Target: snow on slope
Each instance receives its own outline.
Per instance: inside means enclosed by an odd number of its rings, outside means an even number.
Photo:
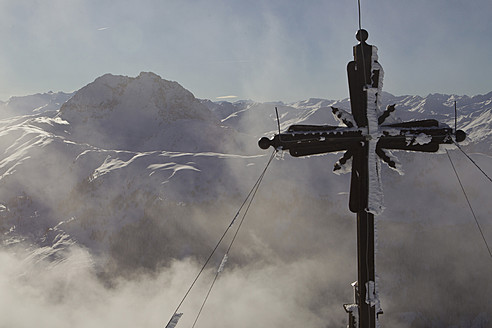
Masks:
[[[119,231],[123,226],[141,218],[145,205],[139,204],[138,199],[144,204],[156,197],[171,199],[173,203],[203,201],[218,198],[232,190],[243,190],[236,184],[245,174],[260,166],[263,153],[255,143],[260,136],[276,133],[277,125],[274,108],[278,107],[282,130],[294,123],[315,124],[337,124],[331,113],[331,106],[349,109],[348,99],[339,101],[311,99],[290,104],[243,101],[232,103],[201,102],[175,82],[167,81],[152,73],[142,73],[137,77],[104,75],[80,90],[56,112],[50,112],[0,121],[2,141],[0,148],[4,155],[0,162],[0,182],[4,185],[3,199],[11,200],[25,195],[33,204],[30,216],[42,214],[47,221],[36,225],[49,227],[76,217],[70,226],[83,225],[84,229],[75,228],[72,232],[82,243],[99,248],[99,241],[104,246],[110,235]],[[397,103],[397,115],[405,120],[411,117],[416,119],[431,118],[452,121],[452,107],[456,98],[463,106],[460,124],[470,135],[471,144],[467,148],[486,152],[490,149],[491,95],[464,97],[437,95],[396,97],[386,93],[382,101],[388,104]],[[316,195],[336,194],[348,189],[343,178],[330,177],[331,187],[325,191],[322,181],[310,172],[320,171],[328,165],[327,176],[338,155],[330,155],[328,160],[320,159],[310,162],[289,160],[289,177],[294,184],[306,184]],[[435,170],[437,163],[433,157],[421,164],[405,166],[412,177],[422,169]],[[97,208],[108,208],[122,200],[135,210],[110,207],[110,213],[87,211],[87,203]],[[389,199],[395,194],[390,189],[402,178],[386,173],[385,184]],[[20,228],[30,226],[17,224],[17,232],[24,233]],[[407,161],[419,155],[410,154]],[[235,153],[251,155],[222,155]],[[403,211],[396,205],[394,211]]]
[[[235,145],[236,134],[233,129],[224,126],[188,91],[175,82],[166,81],[151,73],[143,73],[135,78],[105,75],[80,90],[57,112],[47,112],[35,115],[14,117],[0,121],[0,151],[3,155],[0,159],[0,202],[3,206],[1,226],[8,241],[28,239],[32,242],[54,243],[60,233],[65,234],[94,251],[106,252],[122,228],[146,218],[148,212],[154,211],[154,216],[159,216],[157,208],[166,208],[175,204],[210,201],[224,194],[234,195],[239,192],[229,164],[239,161],[245,166],[259,160],[262,156],[228,155],[229,148]]]
[[[200,101],[177,83],[164,80],[152,73],[143,73],[136,77],[105,75],[78,91],[58,110],[0,120],[0,228],[5,247],[28,243],[36,256],[62,261],[64,252],[78,244],[94,258],[80,257],[107,275],[131,275],[144,269],[154,272],[178,259],[204,258],[259,175],[269,154],[257,148],[257,138],[278,131],[274,107],[278,107],[282,129],[293,123],[337,125],[331,113],[331,106],[349,110],[349,100],[311,99],[294,103],[219,102]],[[383,309],[415,317],[416,307],[421,315],[415,321],[439,325],[448,309],[460,314],[455,304],[442,306],[443,310],[429,319],[425,308],[420,308],[413,290],[422,284],[439,295],[458,279],[459,285],[454,287],[459,296],[475,307],[462,315],[484,323],[492,317],[465,292],[470,286],[474,298],[482,299],[491,287],[474,288],[459,278],[468,274],[458,267],[471,261],[480,266],[473,274],[473,280],[488,281],[481,258],[481,243],[465,243],[460,237],[464,235],[477,239],[463,200],[445,154],[405,154],[398,154],[406,173],[403,177],[383,167],[383,183],[388,205],[380,227],[380,248],[385,260],[380,262],[382,286]],[[332,175],[331,170],[339,154],[306,158],[279,157],[273,162],[251,211],[251,219],[240,241],[242,245],[230,259],[233,265],[260,267],[285,263],[297,267],[308,258],[317,266],[301,270],[325,277],[320,284],[314,284],[311,273],[296,283],[304,291],[312,289],[309,304],[298,298],[299,308],[310,308],[309,315],[334,325],[345,318],[339,300],[323,293],[342,295],[343,301],[351,301],[350,283],[354,278],[353,257],[353,218],[347,208],[348,177]],[[439,95],[396,97],[386,93],[382,105],[396,103],[396,113],[402,120],[432,118],[452,123],[455,98],[460,109],[459,126],[471,136],[467,149],[483,152],[472,155],[487,172],[491,170],[491,94],[473,97]],[[456,160],[475,204],[489,204],[486,186],[464,160]],[[448,261],[454,263],[454,270],[447,279],[433,279],[434,273],[446,270]],[[476,206],[477,215],[482,219],[492,216],[490,206]],[[388,313],[389,323],[412,321]],[[460,242],[461,257],[452,254],[452,245]],[[422,264],[414,253],[432,259]],[[415,281],[414,270],[428,282]],[[490,235],[490,223],[484,220],[484,231]],[[398,301],[385,307],[385,297]],[[455,159],[460,153],[451,152]],[[446,245],[444,252],[439,243]],[[405,303],[408,294],[413,296]]]
[[[425,97],[417,96],[395,96],[384,91],[380,106],[384,108],[388,105],[396,104],[396,111],[390,116],[402,121],[429,119],[435,119],[454,128],[454,102],[457,102],[458,117],[457,128],[465,131],[468,135],[468,140],[474,144],[469,146],[475,151],[482,151],[488,153],[492,150],[492,92],[484,95],[477,95],[472,97],[466,96],[431,94]],[[312,98],[308,100],[288,104],[280,103],[259,103],[239,101],[234,103],[224,102],[217,103],[207,102],[207,106],[221,119],[223,123],[228,124],[243,132],[247,132],[252,135],[261,136],[266,133],[271,135],[277,131],[277,125],[274,107],[278,107],[282,130],[293,124],[318,124],[339,125],[333,117],[331,107],[337,107],[350,112],[349,98],[338,101]]]
[[[331,113],[331,106],[349,109],[348,99],[338,101],[319,99],[311,99],[290,104],[241,101],[235,103],[200,101],[176,82],[167,81],[152,73],[142,73],[135,78],[106,74],[77,92],[56,112],[49,111],[35,115],[14,117],[0,121],[1,151],[0,166],[1,202],[4,206],[2,226],[4,231],[10,231],[14,221],[25,215],[31,218],[36,217],[36,224],[17,224],[15,229],[18,234],[29,233],[30,227],[39,227],[37,235],[61,222],[70,221],[73,235],[89,246],[96,238],[103,244],[124,225],[142,218],[146,202],[160,198],[170,200],[172,204],[209,201],[231,192],[238,195],[246,188],[243,178],[260,167],[265,153],[258,149],[256,142],[259,137],[275,133],[278,127],[274,108],[278,107],[282,130],[293,123],[316,124],[337,124]],[[484,152],[477,161],[484,163],[490,154],[492,93],[473,97],[440,95],[395,97],[385,92],[382,105],[397,103],[396,114],[404,120],[411,118],[435,118],[449,122],[453,121],[453,106],[456,99],[460,108],[459,126],[469,133],[470,144],[466,148]],[[330,170],[338,155],[329,155],[327,160],[322,158],[291,160],[282,165],[292,183],[323,197],[348,191],[345,178],[332,176]],[[406,170],[413,176],[423,169],[435,170],[439,162],[431,157],[422,164],[408,164]],[[391,190],[400,178],[385,172],[384,184],[390,199],[394,194]],[[330,176],[330,188],[326,189],[322,180],[312,173],[318,171]],[[21,208],[12,204],[29,198],[29,205]],[[95,208],[108,208],[110,212],[88,210],[88,204]],[[126,205],[120,209],[113,206],[123,201]],[[419,155],[404,156],[409,160]],[[396,205],[394,212],[403,211]],[[131,203],[134,211],[127,208]]]

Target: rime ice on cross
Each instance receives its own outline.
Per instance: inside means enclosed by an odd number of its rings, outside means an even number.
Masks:
[[[395,109],[394,105],[388,106],[384,112],[379,109],[384,71],[378,61],[377,48],[366,43],[368,36],[367,31],[360,29],[355,36],[360,43],[353,48],[354,60],[347,64],[351,110],[351,114],[343,109],[332,108],[334,116],[346,127],[323,125],[292,125],[285,132],[277,134],[271,139],[264,137],[260,139],[259,146],[264,150],[271,146],[277,149],[288,150],[292,156],[297,157],[334,152],[346,151],[343,156],[335,165],[334,171],[338,171],[351,160],[352,164],[349,209],[357,215],[357,235],[358,281],[354,284],[355,304],[343,305],[349,314],[349,328],[374,328],[378,326],[377,316],[382,313],[377,296],[374,261],[374,215],[380,214],[383,208],[380,172],[381,161],[393,168],[397,168],[397,162],[390,151],[397,150],[436,152],[441,144],[450,144],[464,140],[466,136],[462,130],[456,131],[444,124],[432,119],[426,120],[392,123],[385,122]]]

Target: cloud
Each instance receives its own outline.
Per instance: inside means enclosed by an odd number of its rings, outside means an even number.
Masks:
[[[74,327],[157,327],[165,325],[188,286],[199,269],[199,264],[191,260],[175,261],[167,268],[154,275],[141,275],[131,280],[118,279],[110,288],[99,280],[91,265],[91,256],[83,249],[73,245],[58,261],[52,262],[33,252],[17,248],[15,252],[0,251],[0,286],[2,290],[1,313],[3,324],[10,327],[39,326],[56,328],[69,326]],[[237,267],[225,268],[199,321],[201,327],[216,327],[219,320],[223,325],[233,325],[237,327],[250,327],[257,324],[274,325],[320,326],[324,322],[305,304],[311,302],[309,295],[314,284],[327,279],[317,262],[309,258],[298,262],[288,263],[274,263],[255,268]],[[184,314],[179,326],[186,326],[192,324],[215,270],[211,269],[206,271],[180,310]],[[311,287],[305,288],[308,281]]]

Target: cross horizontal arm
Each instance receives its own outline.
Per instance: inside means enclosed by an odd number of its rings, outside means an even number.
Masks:
[[[284,132],[276,135],[271,139],[264,137],[259,140],[259,144],[260,148],[265,149],[272,147],[277,149],[288,150],[292,156],[297,157],[334,152],[344,151],[360,147],[361,143],[367,140],[369,136],[363,134],[363,129],[358,129],[325,125],[292,125]],[[453,129],[445,125],[440,125],[438,121],[434,120],[424,120],[422,121],[413,121],[379,126],[381,134],[377,144],[377,149],[404,150],[409,151],[432,152],[438,151],[440,144],[453,144],[453,135],[458,141],[458,134],[453,132]]]
[[[425,127],[403,128],[407,123],[402,123],[391,126],[381,126],[382,134],[376,146],[380,148],[395,150],[417,151],[426,152],[435,152],[439,150],[439,144],[452,144],[454,134],[452,129],[448,127],[439,128],[431,127]],[[414,122],[406,122],[410,124]]]
[[[271,139],[264,137],[259,140],[259,144],[260,148],[265,149],[272,147],[277,149],[288,150],[292,156],[296,157],[342,151],[350,149],[360,144],[365,139],[361,130],[342,127],[330,126],[325,125],[321,126],[311,125],[293,125],[285,132],[276,135]]]

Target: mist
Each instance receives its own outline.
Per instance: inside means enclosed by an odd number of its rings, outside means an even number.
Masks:
[[[148,131],[143,121],[141,128],[146,140],[132,140],[131,149],[125,149],[126,125],[112,124],[110,130],[96,129],[79,118],[102,114],[97,103],[89,109],[74,103],[72,117],[51,112],[1,121],[0,202],[0,229],[3,246],[0,252],[0,287],[3,293],[0,321],[7,327],[47,326],[51,327],[164,326],[263,170],[271,153],[259,150],[256,139],[277,130],[273,104],[248,106],[242,115],[225,120],[200,117],[200,125],[163,120],[155,131]],[[332,175],[332,167],[341,154],[295,158],[278,152],[270,166],[229,255],[229,259],[212,292],[198,323],[201,327],[230,326],[267,326],[344,327],[348,320],[341,304],[353,302],[352,282],[357,280],[355,215],[348,210],[349,175]],[[380,318],[382,325],[389,327],[484,327],[491,324],[492,263],[445,154],[419,154],[395,152],[403,166],[404,176],[384,166],[382,171],[386,210],[377,219],[377,243],[376,266],[381,305],[385,313]],[[486,240],[492,240],[489,182],[455,149],[450,152],[470,197]],[[228,234],[179,311],[185,313],[177,327],[191,325],[232,237]],[[301,110],[279,104],[282,125],[294,123]],[[190,140],[178,140],[190,147],[184,152],[166,139],[166,135],[193,136]],[[481,153],[472,155],[485,171],[492,172],[490,155]],[[76,122],[85,133],[84,137],[100,138],[101,144],[89,144],[73,131]],[[110,149],[104,140],[113,141],[120,149]],[[323,106],[317,116],[323,120],[328,112]],[[180,108],[186,115],[187,103],[181,102]],[[158,150],[143,147],[159,144]],[[228,133],[217,141],[222,130]]]
[[[2,323],[10,327],[38,326],[65,327],[141,326],[146,327],[164,326],[200,268],[229,219],[221,211],[233,213],[227,208],[210,205],[197,206],[191,211],[179,211],[174,218],[163,221],[157,217],[139,221],[131,229],[127,226],[114,236],[109,258],[99,258],[77,243],[38,249],[22,243],[1,250]],[[249,215],[200,319],[198,326],[209,327],[220,325],[248,326],[255,325],[298,325],[306,327],[339,327],[347,324],[342,304],[352,302],[353,295],[350,283],[356,280],[355,221],[352,215],[331,214],[329,209],[336,206],[325,200],[305,198],[295,203],[296,193],[291,197],[258,199]],[[377,272],[382,306],[385,313],[381,318],[381,325],[395,327],[436,327],[451,326],[457,323],[464,327],[483,326],[490,324],[491,264],[477,238],[476,228],[472,223],[445,227],[420,223],[396,222],[380,220],[378,226]],[[191,325],[225,251],[222,246],[180,310],[184,314],[179,326]]]
[[[1,281],[3,294],[2,321],[13,328],[35,324],[53,327],[70,325],[74,327],[131,326],[155,327],[165,325],[217,240],[229,223],[241,201],[241,197],[231,196],[208,202],[182,205],[146,205],[145,217],[114,231],[108,254],[94,253],[76,241],[39,249],[21,242],[1,251]],[[346,208],[347,194],[325,197],[309,197],[309,187],[297,182],[293,185],[283,177],[292,175],[288,167],[292,160],[278,158],[273,163],[253,205],[197,326],[210,327],[221,325],[247,326],[256,325],[298,325],[308,327],[344,327],[347,319],[341,304],[353,302],[353,293],[350,284],[356,280],[356,235],[355,218]],[[483,326],[490,324],[491,264],[473,222],[449,225],[434,224],[430,222],[395,220],[383,215],[378,221],[378,248],[376,262],[382,307],[385,313],[381,318],[381,325],[395,327],[436,327],[451,326],[457,323],[464,327]],[[191,325],[226,249],[223,244],[180,310],[184,314],[179,326]],[[321,164],[330,158],[312,158],[316,164]],[[341,183],[347,183],[347,177],[341,176]],[[490,237],[490,225],[484,225]]]

